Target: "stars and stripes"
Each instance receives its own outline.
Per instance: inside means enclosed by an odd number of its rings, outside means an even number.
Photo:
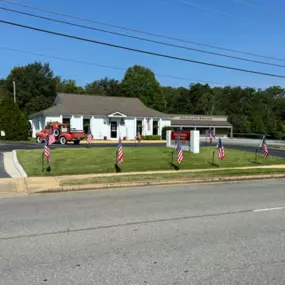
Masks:
[[[263,140],[261,146],[261,147],[263,150],[264,157],[267,158],[268,154],[269,156],[269,152],[266,142],[266,138],[264,135]]]
[[[87,143],[90,144],[91,144],[91,143],[93,140],[93,136],[91,132],[90,126],[89,125],[88,130]]]
[[[180,164],[183,160],[183,151],[180,140],[180,137],[178,137],[177,142],[177,162]]]
[[[49,163],[50,161],[50,155],[49,140],[48,136],[47,134],[44,146],[44,155],[46,158]]]
[[[53,127],[54,126],[50,125],[50,131],[48,145],[49,145],[53,144],[56,140],[54,132]]]
[[[149,132],[150,130],[150,118],[147,118],[147,128]]]
[[[212,129],[209,129],[208,134],[208,136],[211,144],[213,142],[213,138],[215,138],[215,134],[214,136]]]
[[[117,152],[117,163],[119,164],[123,162],[124,161],[123,156],[123,148],[122,144],[121,137],[119,137],[119,140]]]
[[[141,135],[140,131],[138,131],[137,135],[137,139],[140,143],[141,139]]]
[[[218,158],[222,160],[225,158],[225,153],[221,138],[219,138],[218,144],[217,148],[218,146]]]

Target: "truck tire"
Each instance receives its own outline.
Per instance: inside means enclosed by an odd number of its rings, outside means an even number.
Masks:
[[[55,137],[58,137],[60,133],[59,129],[55,129],[54,132]]]
[[[60,140],[60,144],[65,145],[67,142],[66,138],[63,136],[61,138],[60,136],[59,142]]]
[[[79,145],[80,144],[80,140],[75,140],[73,141],[75,145]]]
[[[36,142],[39,143],[39,144],[43,142],[42,138],[39,136],[36,138]]]

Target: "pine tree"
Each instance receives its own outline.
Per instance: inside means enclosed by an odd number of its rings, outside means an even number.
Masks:
[[[27,118],[24,115],[20,110],[18,106],[8,97],[5,97],[0,103],[0,130],[5,132],[5,137],[1,137],[1,139],[8,140],[24,140],[28,139],[28,134],[29,126]]]

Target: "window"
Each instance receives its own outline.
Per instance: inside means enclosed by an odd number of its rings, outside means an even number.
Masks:
[[[158,135],[158,121],[153,121],[153,135]]]
[[[67,127],[70,127],[70,118],[63,118],[63,124],[67,124]]]
[[[138,133],[139,131],[142,135],[142,120],[137,120],[137,126],[136,129]]]
[[[85,134],[87,134],[89,129],[90,123],[90,118],[84,118],[83,121],[83,129]]]

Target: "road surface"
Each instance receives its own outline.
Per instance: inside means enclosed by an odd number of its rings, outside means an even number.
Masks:
[[[0,284],[7,285],[60,284],[64,285],[75,284],[89,285],[98,284],[124,284],[128,285],[143,284],[163,285],[168,284],[198,285],[205,284],[221,284],[281,285],[285,283],[285,180],[270,180],[261,182],[227,183],[207,185],[180,186],[66,193],[0,200]]]

